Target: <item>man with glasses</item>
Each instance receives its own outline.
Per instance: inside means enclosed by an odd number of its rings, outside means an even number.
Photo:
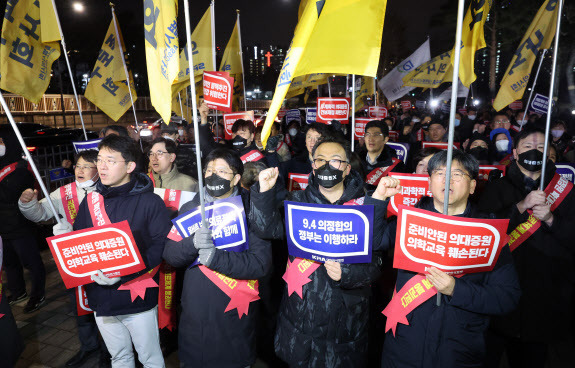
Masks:
[[[146,268],[139,272],[122,277],[108,278],[100,271],[91,278],[96,282],[85,285],[90,307],[94,311],[97,324],[104,341],[112,357],[112,366],[134,367],[133,344],[138,353],[139,360],[146,367],[164,367],[164,362],[159,342],[158,323],[158,289],[155,287],[145,293],[145,298],[138,297],[132,300],[130,290],[118,290],[120,286],[132,280],[152,277],[157,285],[158,279],[157,269],[161,262],[165,241],[171,227],[168,212],[161,198],[153,193],[153,183],[147,175],[135,171],[140,149],[131,138],[112,135],[106,137],[100,142],[97,160],[97,167],[100,180],[96,185],[96,190],[88,195],[87,200],[82,202],[73,226],[74,230],[81,230],[104,224],[115,223],[127,220]]]
[[[490,125],[490,129],[493,130],[500,128],[501,128],[505,129],[509,131],[511,127],[511,122],[509,118],[506,114],[500,113],[502,114],[497,113],[493,118]],[[486,133],[489,134],[489,132]]]
[[[150,176],[156,188],[174,189],[195,192],[197,192],[198,188],[197,181],[193,178],[187,175],[180,173],[175,164],[177,157],[177,147],[173,140],[162,138],[158,138],[151,143],[151,147],[147,154],[149,158],[151,171]]]
[[[439,367],[444,368],[481,367],[485,353],[484,339],[491,315],[503,315],[510,312],[516,308],[521,294],[509,247],[505,245],[502,249],[495,267],[491,272],[474,273],[455,278],[434,267],[430,267],[425,274],[426,278],[441,294],[441,303],[438,307],[435,297],[428,299],[407,315],[408,325],[399,323],[394,334],[390,330],[386,335],[382,358],[382,367]],[[469,200],[469,196],[474,193],[479,169],[478,162],[474,157],[459,150],[454,150],[453,154],[449,192],[448,215],[457,217],[486,218]],[[443,213],[447,159],[447,150],[434,155],[428,162],[429,187],[433,197],[423,197],[415,207],[436,213]],[[395,289],[398,293],[417,273],[399,269]]]
[[[76,155],[74,168],[75,176],[75,181],[57,189],[50,194],[50,199],[59,215],[61,222],[54,225],[53,230],[54,235],[60,235],[71,231],[79,206],[83,201],[87,194],[95,190],[98,179],[98,173],[96,165],[98,152],[94,150],[85,150]],[[91,357],[99,352],[101,359],[107,356],[105,345],[100,351],[100,346],[97,328],[93,314],[80,316],[76,315],[76,319],[80,349],[66,364],[66,367],[78,367]],[[37,190],[29,188],[22,193],[18,202],[18,206],[22,214],[29,220],[37,223],[53,219],[53,214],[46,198],[39,200]],[[69,293],[72,305],[76,311],[76,289],[71,289]]]
[[[398,159],[394,149],[386,145],[389,140],[389,127],[383,120],[374,120],[367,123],[365,127],[365,132],[364,136],[366,152],[361,154],[362,163],[367,174],[367,188],[373,190],[377,185],[381,177],[387,176],[391,172],[405,172],[405,166],[402,161]]]

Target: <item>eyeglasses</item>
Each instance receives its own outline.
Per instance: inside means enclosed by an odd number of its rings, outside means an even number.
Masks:
[[[343,160],[335,159],[331,159],[330,161],[329,159],[329,164],[332,168],[336,169],[340,169],[340,168],[343,162],[344,163],[348,164],[348,162]],[[325,165],[328,161],[324,159],[314,159],[313,162],[315,168],[319,168]]]
[[[496,120],[498,121],[494,121],[494,123],[499,125],[504,124],[510,123],[510,121],[508,120]]]
[[[235,173],[233,172],[228,171],[224,168],[207,168],[205,169],[204,170],[204,175],[207,177],[211,176],[214,172],[215,174],[221,177],[225,177],[227,175],[235,175]]]
[[[457,170],[451,172],[451,179],[455,182],[459,182],[466,176],[467,176],[471,179],[470,175],[459,170]],[[446,175],[446,171],[444,170],[434,170],[431,175],[435,175],[438,179],[445,180]]]
[[[376,138],[383,137],[383,134],[381,133],[365,133],[364,137],[367,138]]]
[[[74,165],[74,169],[77,169],[81,171],[85,170],[89,170],[96,169],[96,166],[77,165]]]
[[[120,162],[126,162],[125,160],[121,160],[119,161],[111,159],[104,159],[98,158],[97,161],[97,165],[101,165],[105,163],[107,166],[111,166],[111,167],[115,166]]]
[[[148,157],[153,157],[162,158],[164,154],[168,154],[168,152],[163,151],[159,151],[155,152],[155,153],[150,151],[148,154]]]

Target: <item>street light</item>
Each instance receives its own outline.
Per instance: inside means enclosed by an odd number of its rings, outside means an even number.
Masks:
[[[474,99],[473,101],[473,105],[476,106],[480,104],[480,100],[478,99]]]
[[[80,13],[82,13],[84,10],[84,5],[82,3],[78,2],[74,2],[72,6],[74,11]]]
[[[435,99],[430,101],[430,105],[432,108],[436,108],[439,104],[439,101]]]

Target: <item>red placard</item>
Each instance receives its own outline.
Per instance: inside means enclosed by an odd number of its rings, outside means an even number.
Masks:
[[[317,98],[317,110],[316,121],[319,122],[327,123],[334,119],[339,121],[343,124],[348,124],[350,105],[350,98]]]
[[[309,178],[309,174],[289,173],[288,176],[288,189],[291,193],[291,191],[303,190],[307,187]]]
[[[388,215],[397,215],[398,213],[399,205],[403,205],[411,207],[415,206],[422,196],[432,197],[432,194],[429,190],[429,175],[396,173],[390,172],[388,176],[398,179],[400,182],[401,188],[401,192],[391,197],[388,206]]]
[[[477,219],[448,216],[432,212],[400,205],[399,209],[395,251],[393,267],[419,273],[425,272],[426,267],[433,266],[451,275],[455,275],[478,272],[491,271],[495,265],[502,247],[506,245],[508,238],[506,232],[509,220],[495,219]]]
[[[78,286],[75,293],[76,295],[77,310],[78,316],[88,315],[93,313],[88,304],[88,301],[85,289],[83,286]]]
[[[403,111],[407,111],[407,110],[411,109],[412,106],[411,101],[407,100],[403,100],[402,102],[401,100],[401,106]]]
[[[399,138],[399,132],[397,131],[389,131],[389,140],[393,142],[397,142]]]
[[[284,109],[279,109],[281,110],[278,110],[277,118],[280,119],[281,119],[285,116],[286,116],[288,110]]]
[[[224,121],[225,139],[228,140],[232,139],[232,127],[235,122],[240,119],[249,120],[254,121],[254,111],[243,111],[240,112],[225,114],[223,116]]]
[[[467,109],[465,108],[459,108],[458,111],[461,115],[465,115],[466,117],[467,113]]]
[[[66,287],[70,288],[93,282],[90,276],[100,270],[108,277],[117,277],[129,275],[142,270],[145,266],[128,224],[126,220],[118,223],[96,227],[46,238],[59,271]]]
[[[368,118],[356,118],[355,121],[355,136],[358,138],[364,138],[365,132],[365,127],[367,123],[373,120],[374,119]]]
[[[511,108],[513,110],[519,110],[523,109],[523,102],[521,100],[517,100],[509,104],[509,108]]]
[[[479,170],[478,179],[480,180],[487,181],[489,177],[489,173],[493,170],[499,170],[503,172],[504,176],[506,171],[506,166],[504,165],[479,165]]]
[[[448,148],[448,143],[444,142],[422,142],[422,146],[423,148],[432,147],[438,148],[443,150],[447,150]],[[454,142],[453,144],[453,148],[456,149],[460,149],[460,143],[458,142]]]
[[[232,103],[234,79],[226,72],[204,72],[203,77],[203,92],[205,101],[210,108],[226,112],[232,112]]]
[[[369,107],[368,112],[368,116],[373,119],[382,119],[387,117],[388,116],[388,112],[387,108],[380,106],[372,106],[374,107]]]

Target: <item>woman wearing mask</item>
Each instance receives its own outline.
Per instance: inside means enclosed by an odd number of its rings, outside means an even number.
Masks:
[[[490,163],[489,156],[490,158],[489,145],[489,140],[483,135],[478,133],[474,133],[470,139],[466,152],[475,157],[478,161],[480,165],[485,165]]]
[[[493,154],[491,158],[494,164],[499,162],[512,153],[512,139],[510,134],[508,130],[504,128],[498,128],[491,131],[490,134],[491,147]]]
[[[559,156],[562,157],[568,152],[574,150],[574,145],[572,140],[572,136],[567,133],[567,127],[564,121],[558,120],[552,124],[551,129],[552,141],[556,148]]]

